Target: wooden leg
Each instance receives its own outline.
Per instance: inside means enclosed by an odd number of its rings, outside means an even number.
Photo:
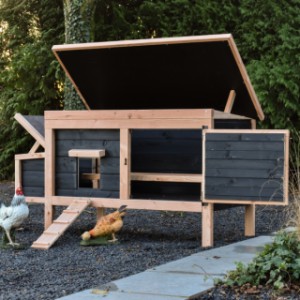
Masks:
[[[103,207],[99,208],[96,208],[96,215],[98,221],[103,215],[104,217],[105,212],[105,208],[101,208]]]
[[[245,236],[255,236],[255,205],[246,205],[245,208]]]
[[[45,219],[44,222],[45,230],[53,223],[54,211],[54,207],[51,203],[47,203],[47,199],[45,203],[45,208],[44,215]]]
[[[209,203],[210,204],[204,204],[202,207],[202,247],[212,247],[213,245],[213,236],[214,226],[214,222],[213,218],[214,218],[213,204]]]

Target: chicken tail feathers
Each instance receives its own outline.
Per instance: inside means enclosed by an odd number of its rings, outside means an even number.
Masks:
[[[126,209],[127,205],[123,205],[119,207],[121,208],[118,209],[118,212],[124,212]]]

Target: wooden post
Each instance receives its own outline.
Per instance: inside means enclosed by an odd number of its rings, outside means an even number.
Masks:
[[[52,224],[53,220],[54,210],[52,204],[52,196],[54,196],[55,186],[55,147],[54,130],[45,128],[45,146],[46,144],[45,151],[45,208],[44,215],[45,219],[44,220],[45,230]]]
[[[231,113],[234,102],[236,95],[236,94],[235,90],[231,90],[228,97],[226,105],[224,111],[226,113]]]
[[[212,247],[213,245],[213,241],[214,221],[214,216],[213,209],[214,205],[211,203],[207,203],[209,204],[203,204],[202,209],[202,247]]]
[[[21,160],[15,158],[15,189],[22,186],[22,169]]]
[[[120,199],[122,200],[126,200],[130,198],[130,194],[131,194],[130,188],[131,182],[130,183],[131,175],[131,134],[129,129],[125,128],[126,129],[120,129]]]
[[[255,236],[255,205],[253,204],[249,205],[246,205],[245,208],[245,236]]]

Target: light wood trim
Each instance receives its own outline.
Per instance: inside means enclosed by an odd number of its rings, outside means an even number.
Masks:
[[[15,159],[15,189],[19,188],[17,187],[22,187],[22,168],[21,161],[19,159]]]
[[[102,120],[71,120],[67,121],[59,120],[50,120],[46,121],[46,128],[59,129],[118,129],[182,129],[198,129],[204,126],[211,127],[212,119],[174,119],[164,120],[160,119],[136,120]]]
[[[202,247],[206,248],[207,247],[212,247],[214,239],[213,235],[214,225],[214,210],[213,212],[214,205],[212,204],[207,204],[202,206]]]
[[[82,173],[81,176],[83,179],[88,180],[99,180],[100,178],[100,174],[94,173]]]
[[[105,155],[105,150],[103,149],[72,149],[68,151],[68,155],[71,157],[89,158],[97,158],[104,157]]]
[[[151,119],[193,119],[212,118],[213,114],[213,109],[159,109],[157,110],[108,110],[78,111],[45,111],[45,120],[95,120],[99,119],[104,120],[118,120]]]
[[[284,151],[285,149],[284,166],[284,176],[283,181],[284,179],[283,188],[284,189],[283,191],[285,202],[284,202],[287,206],[289,199],[289,145],[290,137],[289,130],[285,136]]]
[[[254,205],[246,205],[245,208],[245,236],[255,236],[255,214],[256,206]]]
[[[256,120],[252,119],[251,120],[251,127],[252,129],[256,129],[258,127],[256,126],[257,124]]]
[[[16,113],[14,117],[26,130],[39,144],[45,148],[45,138],[29,123],[20,113]]]
[[[224,111],[226,113],[231,113],[233,105],[235,100],[236,94],[235,90],[231,90],[228,97]]]
[[[38,141],[37,140],[30,150],[29,153],[31,153],[31,154],[36,152],[38,149],[40,145]]]
[[[126,47],[141,46],[145,46],[171,44],[197,43],[206,42],[214,42],[227,41],[232,38],[232,34],[217,34],[213,35],[192,36],[180,37],[161,38],[147,39],[126,40],[118,41],[99,42],[89,43],[85,43],[62,45],[54,45],[51,50],[55,53],[61,51],[79,50],[94,49],[111,48]]]
[[[44,218],[45,226],[45,230],[52,224],[54,211],[52,204],[52,196],[54,196],[55,186],[55,141],[54,130],[45,128],[45,146],[46,144],[45,151],[45,188],[45,220]]]
[[[133,172],[135,173],[131,173],[131,180],[140,181],[150,181],[171,182],[188,182],[201,183],[202,181],[202,175],[200,174],[185,174],[165,173],[151,173],[137,172]]]
[[[251,83],[246,69],[238,50],[236,45],[232,36],[228,39],[229,45],[230,47],[238,67],[245,84],[248,91],[253,104],[256,110],[258,117],[261,121],[265,118],[263,111],[259,102],[257,96]]]
[[[130,192],[131,184],[130,177],[132,176],[130,175],[131,169],[131,134],[129,129],[121,129],[120,132],[120,175],[119,173],[120,179],[120,199],[122,200],[131,198],[130,197],[131,191]]]
[[[26,197],[26,201],[27,203],[38,204],[40,203],[43,204],[45,203],[45,198],[43,197],[30,197],[29,195],[29,197],[25,195]]]
[[[247,200],[243,200],[239,199],[233,200],[229,200],[211,199],[204,199],[203,202],[204,203],[224,204],[232,204],[251,205],[267,205],[282,206],[286,206],[286,202],[285,201],[281,202],[271,201],[265,201]]]
[[[15,159],[22,160],[38,159],[45,158],[45,152],[39,152],[37,153],[20,154],[16,154],[15,156]]]
[[[204,134],[209,133],[226,133],[233,134],[231,133],[249,134],[247,133],[254,134],[280,134],[289,135],[289,130],[277,130],[269,129],[254,129],[256,130],[250,129],[205,129],[203,132]]]
[[[91,200],[91,207],[102,208],[118,208],[122,205],[127,205],[128,210],[129,209],[157,210],[177,211],[192,212],[202,212],[202,202],[179,200],[181,201],[166,200],[164,199],[160,200],[130,199],[126,199],[122,200],[117,198],[94,198],[78,197],[79,200]],[[73,202],[75,197],[54,196],[52,198],[52,204],[59,206],[66,206]]]

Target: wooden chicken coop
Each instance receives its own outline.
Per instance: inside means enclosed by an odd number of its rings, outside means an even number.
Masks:
[[[36,248],[48,249],[88,205],[98,208],[100,216],[103,208],[117,208],[124,204],[130,209],[138,209],[184,211],[202,213],[202,247],[213,246],[213,216],[215,210],[236,205],[245,206],[245,235],[250,236],[255,235],[255,205],[286,205],[288,201],[288,162],[289,132],[285,130],[256,130],[256,120],[264,120],[264,115],[232,36],[228,34],[215,35],[106,42],[53,46],[53,52],[76,89],[86,107],[85,111],[46,111],[44,116],[25,116],[17,114],[16,119],[33,137],[36,141],[29,153],[16,155],[16,185],[22,185],[28,202],[45,203],[45,232],[32,246]],[[68,206],[59,218],[53,221],[53,210],[54,206]],[[44,152],[37,152],[40,147],[44,147]]]

